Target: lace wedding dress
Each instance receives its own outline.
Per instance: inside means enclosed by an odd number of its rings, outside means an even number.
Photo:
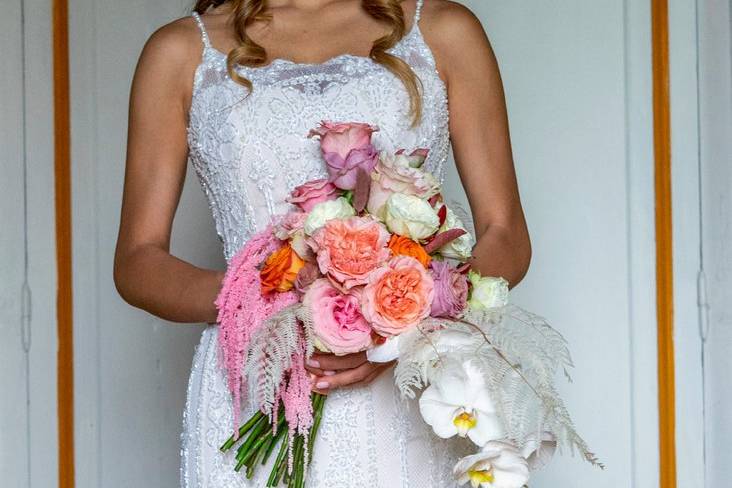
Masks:
[[[410,129],[407,93],[398,79],[370,58],[345,54],[317,64],[302,64],[278,58],[265,67],[239,69],[255,86],[251,95],[227,75],[226,55],[212,47],[200,16],[193,14],[203,36],[203,58],[195,73],[188,136],[191,160],[210,205],[227,261],[233,256],[251,235],[268,224],[271,216],[288,210],[284,200],[292,188],[309,180],[327,176],[317,140],[307,138],[308,131],[323,120],[368,122],[381,128],[373,137],[375,147],[388,150],[430,148],[425,168],[442,181],[449,149],[447,91],[437,73],[434,58],[419,29],[419,19],[423,0],[419,0],[410,32],[390,51],[408,62],[423,84],[423,116],[419,126]],[[439,488],[455,486],[450,472],[457,458],[457,448],[437,438],[420,418],[416,403],[402,401],[388,372],[366,387],[338,389],[329,394],[306,485],[313,488]],[[185,488],[264,487],[270,470],[262,466],[252,481],[233,471],[235,451],[223,455],[218,448],[233,432],[231,397],[218,362],[217,327],[205,328],[195,354],[188,390],[182,438],[181,484]],[[247,405],[239,418],[246,419],[253,409]]]

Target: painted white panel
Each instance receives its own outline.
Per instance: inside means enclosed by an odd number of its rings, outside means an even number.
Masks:
[[[617,2],[547,1],[483,2],[476,0],[464,2],[480,16],[499,59],[506,89],[515,159],[523,201],[532,237],[534,253],[531,271],[513,295],[517,302],[548,317],[570,341],[577,366],[573,385],[561,386],[579,428],[608,467],[604,472],[569,457],[561,457],[534,478],[533,487],[646,487],[656,485],[658,469],[653,282],[653,212],[650,98],[649,12],[646,5]],[[460,193],[456,174],[451,173],[451,190]]]
[[[53,413],[56,403],[56,357],[54,212],[51,204],[53,192],[53,161],[51,96],[50,33],[50,12],[47,1],[26,0],[4,3],[0,29],[1,57],[5,63],[0,80],[0,135],[2,179],[0,197],[0,332],[3,338],[0,345],[0,476],[8,486],[44,487],[57,485],[57,421]],[[27,333],[21,338],[21,288],[24,276],[32,296]],[[24,224],[27,229],[27,245],[24,236]],[[24,197],[29,205],[24,212]]]
[[[697,483],[699,487],[704,485],[703,395],[702,355],[697,298],[697,279],[700,268],[699,153],[697,50],[697,2],[693,0],[670,0],[669,8],[672,165],[674,289],[674,318],[676,410],[677,479],[681,483]]]
[[[700,130],[701,164],[703,265],[705,269],[708,311],[704,316],[707,331],[705,364],[706,384],[705,408],[706,412],[706,486],[711,488],[726,485],[732,477],[732,466],[729,453],[729,440],[732,436],[732,384],[729,380],[729,374],[732,369],[732,284],[732,58],[732,4],[727,0],[706,0],[699,2]]]
[[[76,407],[77,420],[76,429],[77,486],[83,488],[137,486],[173,487],[178,485],[179,441],[187,380],[194,346],[202,330],[201,326],[168,323],[124,303],[115,290],[112,278],[112,263],[118,225],[124,167],[129,86],[136,62],[144,42],[157,27],[186,14],[190,6],[187,0],[157,1],[70,0],[71,27],[72,103],[74,171],[74,231]],[[172,243],[173,253],[200,266],[222,267],[221,250],[205,200],[193,175],[189,173],[175,223]]]
[[[21,123],[23,111],[22,87],[23,83],[21,5],[20,1],[14,1],[4,9],[4,15],[0,16],[0,55],[6,67],[0,73],[0,173],[4,175],[0,197],[0,338],[0,400],[0,478],[7,481],[10,486],[28,486],[29,441],[27,431],[28,420],[26,355],[24,351],[21,317],[21,303],[20,296],[25,276],[24,257],[24,215],[22,203],[24,195],[23,180],[23,127]]]

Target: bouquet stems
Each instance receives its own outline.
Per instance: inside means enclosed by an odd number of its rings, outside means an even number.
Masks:
[[[286,435],[289,431],[284,413],[284,408],[280,406],[277,424],[273,425],[271,418],[260,411],[254,414],[238,431],[237,435],[233,435],[219,448],[223,453],[231,450],[236,444],[241,443],[236,452],[236,464],[234,469],[239,473],[245,466],[247,479],[253,478],[257,466],[266,464],[279,443],[280,446],[267,482],[266,487],[277,487],[282,480],[288,488],[304,488],[306,469],[311,462],[315,439],[321,422],[326,396],[313,392],[311,399],[313,410],[313,423],[307,435],[297,434],[293,436]],[[292,454],[292,471],[289,470],[289,454]]]

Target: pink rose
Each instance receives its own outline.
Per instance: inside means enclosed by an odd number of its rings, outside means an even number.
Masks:
[[[374,169],[379,155],[371,143],[371,134],[379,128],[363,123],[336,123],[324,120],[317,128],[310,131],[309,137],[319,136],[322,153],[326,163],[330,178],[329,179],[336,187],[347,190],[355,188],[358,170],[362,169],[369,173]]]
[[[393,155],[382,152],[372,175],[372,180],[367,207],[369,213],[379,216],[385,202],[394,193],[401,193],[427,199],[439,193],[439,184],[432,174],[420,169],[426,157],[427,149],[418,149],[407,155],[401,150]]]
[[[390,235],[383,225],[369,217],[352,217],[344,219],[332,219],[314,233],[309,243],[317,255],[317,259],[321,272],[329,277],[347,289],[366,283],[372,270],[378,267],[389,258],[390,252],[387,246]]]
[[[311,250],[306,242],[304,231],[304,225],[307,214],[299,211],[294,211],[276,218],[273,224],[273,234],[279,239],[285,241],[289,241],[293,249],[302,259],[309,260],[313,258]]]
[[[469,290],[467,277],[453,266],[444,261],[433,260],[430,264],[430,269],[434,282],[435,293],[431,308],[431,316],[435,317],[454,318],[458,318],[462,313],[466,306]]]
[[[296,205],[301,208],[304,212],[309,212],[317,204],[326,201],[336,199],[339,195],[338,188],[326,179],[319,179],[310,181],[295,188],[287,199],[288,202]]]
[[[368,284],[364,288],[362,302],[362,312],[364,316],[370,323],[375,332],[385,337],[395,336],[418,324],[429,315],[434,295],[434,280],[421,263],[412,257],[404,256],[395,256],[389,260],[385,266],[376,270],[370,275]]]
[[[309,288],[303,298],[303,305],[312,313],[316,347],[326,352],[331,352],[337,355],[342,355],[364,351],[372,345],[372,329],[361,313],[359,304],[360,300],[360,289],[356,289],[343,293],[334,287],[328,279],[318,279]]]

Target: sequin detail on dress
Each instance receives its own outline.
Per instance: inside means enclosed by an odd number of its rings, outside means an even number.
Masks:
[[[288,209],[284,199],[292,188],[309,180],[327,176],[317,141],[306,136],[322,119],[366,122],[380,126],[373,139],[376,146],[388,150],[423,147],[431,150],[424,166],[442,182],[449,149],[447,90],[437,72],[433,56],[422,35],[418,22],[423,0],[419,0],[410,32],[389,51],[407,61],[422,82],[423,116],[419,126],[411,128],[408,93],[396,76],[369,58],[344,54],[316,64],[302,64],[280,59],[260,68],[239,67],[240,72],[254,83],[249,97],[246,88],[232,81],[227,72],[226,55],[212,46],[200,16],[192,15],[202,31],[203,58],[195,73],[188,129],[189,157],[209,202],[225,257],[228,262],[249,237],[266,226],[272,216]],[[459,452],[452,444],[438,440],[420,418],[416,407],[399,399],[390,374],[384,374],[369,387],[341,389],[330,394],[306,486],[314,488],[441,488],[453,486],[451,468]],[[232,401],[218,363],[216,327],[209,327],[202,335],[190,376],[182,440],[181,485],[185,488],[263,487],[269,470],[261,468],[253,481],[233,471],[233,453],[224,455],[217,449],[232,431]],[[251,412],[251,406],[245,406],[241,419]]]

